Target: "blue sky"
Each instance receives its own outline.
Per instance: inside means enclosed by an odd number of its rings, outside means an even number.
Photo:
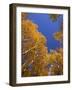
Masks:
[[[53,38],[53,34],[58,31],[60,31],[60,27],[63,20],[63,15],[60,15],[57,19],[57,20],[53,22],[48,14],[44,14],[34,13],[28,13],[28,19],[32,20],[32,21],[38,25],[38,28],[39,32],[40,32],[46,37],[47,41],[48,52],[49,51],[51,50],[49,49],[55,49],[63,46],[60,45],[60,44],[61,43]]]

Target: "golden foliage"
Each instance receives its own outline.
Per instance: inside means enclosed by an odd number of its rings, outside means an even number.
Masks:
[[[28,14],[27,13],[23,13],[22,11],[21,16],[21,20],[23,20],[27,19]]]
[[[63,37],[63,32],[59,31],[61,32],[57,32],[54,34],[54,38],[57,40],[62,41]]]
[[[24,56],[24,58],[26,61],[27,62],[22,61],[24,62],[22,69],[22,76],[30,76],[31,75],[36,76],[34,75],[39,76],[44,75],[48,75],[48,72],[45,68],[46,64],[47,66],[46,58],[47,60],[46,55],[47,54],[48,54],[47,48],[45,44],[46,44],[46,38],[41,34],[43,33],[38,32],[38,26],[31,21],[29,20],[22,20],[22,56]],[[27,67],[30,65],[32,64],[32,70],[31,71],[28,69],[31,69]]]
[[[48,57],[48,63],[52,65],[52,67],[50,69],[50,74],[55,75],[62,75],[63,73],[63,48],[59,48],[56,50],[52,50],[52,52],[50,52],[49,56],[48,54],[49,59]],[[59,43],[63,43],[63,24],[61,24],[61,27],[59,32],[54,33],[54,38],[59,41],[61,42]]]
[[[22,24],[21,23],[22,30],[22,34],[21,32],[22,36],[22,74],[23,78],[25,76],[43,76],[52,75],[56,75],[60,74],[59,75],[63,74],[63,50],[64,49],[60,48],[56,50],[51,50],[49,54],[48,49],[46,46],[46,39],[44,35],[38,31],[38,25],[33,22],[32,21],[27,19],[28,18],[24,18],[21,20]],[[54,34],[54,37],[55,39],[60,41],[62,38],[62,32],[58,32]],[[23,13],[22,16],[23,17],[27,17],[27,15]],[[50,67],[49,68],[46,66],[50,65]],[[54,16],[54,18],[56,17],[58,16]]]
[[[36,40],[34,41],[38,40],[39,33],[36,31],[38,27],[36,24],[32,23],[32,21],[28,20],[23,20],[22,23],[22,33],[25,39],[29,39],[30,38]]]
[[[52,21],[56,21],[57,19],[60,15],[58,14],[51,14],[49,15],[52,20]]]
[[[53,75],[63,74],[63,49],[61,48],[55,51],[53,51],[49,54],[48,55],[48,64],[51,64],[52,66],[50,69],[50,73]]]

